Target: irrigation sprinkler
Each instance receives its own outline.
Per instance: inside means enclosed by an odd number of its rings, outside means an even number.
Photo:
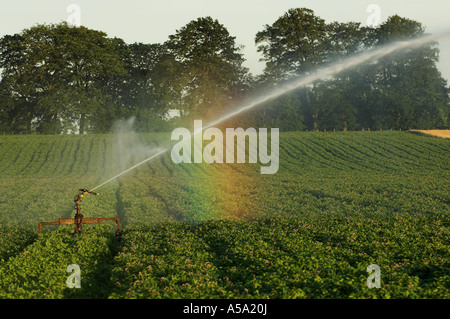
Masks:
[[[88,194],[98,196],[99,194],[90,190],[84,189],[79,189],[80,193],[74,196],[74,200],[76,207],[76,213],[74,218],[60,218],[55,220],[51,222],[38,222],[38,237],[40,234],[43,226],[50,225],[75,225],[75,230],[74,235],[79,235],[81,232],[83,224],[100,224],[106,221],[115,221],[117,225],[116,236],[121,236],[122,232],[120,229],[120,217],[113,217],[101,218],[97,217],[93,218],[85,218],[81,213],[81,202],[82,198]]]

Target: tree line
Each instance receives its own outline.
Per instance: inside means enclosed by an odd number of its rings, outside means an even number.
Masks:
[[[84,26],[72,27],[65,23],[35,25],[17,34],[7,35],[0,39],[0,131],[14,133],[63,134],[73,132],[82,134],[110,132],[118,120],[134,117],[135,130],[139,132],[164,131],[180,126],[190,127],[193,119],[211,120],[252,97],[342,58],[368,50],[395,40],[405,40],[426,34],[422,23],[395,15],[390,17],[378,28],[365,27],[355,22],[326,22],[309,9],[298,8],[289,10],[270,25],[266,25],[255,36],[255,46],[265,64],[263,73],[254,77],[245,66],[241,47],[219,21],[210,17],[201,17],[180,28],[163,43],[150,44],[138,43],[128,44],[119,38],[109,38],[105,32],[88,29]],[[439,50],[436,42],[420,47],[384,57],[291,92],[229,120],[222,125],[230,127],[278,127],[282,130],[308,130],[417,129],[448,128],[450,109],[449,88],[438,69]]]

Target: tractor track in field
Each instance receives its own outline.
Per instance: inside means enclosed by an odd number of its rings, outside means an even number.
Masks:
[[[78,158],[78,153],[80,149],[81,141],[81,139],[78,139],[78,142],[75,150],[73,154],[73,160],[69,169],[68,175],[69,173],[70,175],[73,171],[75,165],[76,165]]]
[[[125,209],[121,193],[121,189],[123,186],[123,182],[119,180],[118,181],[118,186],[115,192],[115,196],[116,200],[115,210],[117,215],[120,219],[121,227],[122,229],[126,226],[127,222],[127,218]]]
[[[182,212],[173,208],[174,205],[170,203],[170,200],[168,199],[159,192],[148,180],[144,180],[138,176],[136,176],[136,179],[147,187],[148,192],[149,196],[150,196],[156,199],[163,204],[163,205],[165,209],[165,213],[169,216],[175,221],[181,222],[186,221],[186,218]]]
[[[49,157],[54,148],[56,143],[52,143],[51,147],[49,149],[46,154],[44,159],[41,164],[36,170],[35,173],[39,173],[41,170],[47,163],[49,159]]]

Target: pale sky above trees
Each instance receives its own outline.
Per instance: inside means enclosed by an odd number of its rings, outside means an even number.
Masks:
[[[57,23],[67,20],[71,13],[66,11],[69,5],[75,4],[80,7],[80,23],[89,28],[106,32],[109,37],[118,37],[129,43],[139,42],[148,43],[161,43],[166,41],[169,35],[198,17],[211,16],[225,26],[238,44],[245,46],[242,52],[246,60],[245,64],[253,74],[261,74],[265,64],[257,61],[262,57],[256,50],[254,39],[257,32],[262,30],[265,25],[273,22],[291,8],[305,7],[314,10],[315,14],[329,22],[335,21],[344,22],[355,21],[365,25],[372,12],[367,12],[368,5],[375,4],[379,6],[381,22],[395,14],[420,22],[425,26],[428,33],[450,31],[450,22],[448,15],[450,4],[449,0],[345,0],[341,1],[323,0],[170,0],[88,1],[84,0],[41,0],[37,1],[23,0],[5,2],[0,13],[0,36],[17,33],[37,23]],[[438,66],[445,79],[450,80],[450,38],[440,40],[440,62]]]

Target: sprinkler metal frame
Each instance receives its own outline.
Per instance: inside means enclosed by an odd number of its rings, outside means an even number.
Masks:
[[[81,232],[83,224],[100,224],[106,221],[116,221],[117,229],[115,235],[117,236],[121,236],[123,232],[120,229],[120,217],[112,217],[100,218],[96,217],[92,218],[85,218],[81,213],[81,199],[88,194],[90,194],[98,196],[99,194],[89,190],[85,189],[79,189],[81,193],[75,196],[74,201],[76,205],[76,213],[74,218],[60,218],[55,220],[51,222],[38,222],[38,236],[40,235],[43,226],[50,225],[75,225],[75,230],[74,235],[79,235]]]

